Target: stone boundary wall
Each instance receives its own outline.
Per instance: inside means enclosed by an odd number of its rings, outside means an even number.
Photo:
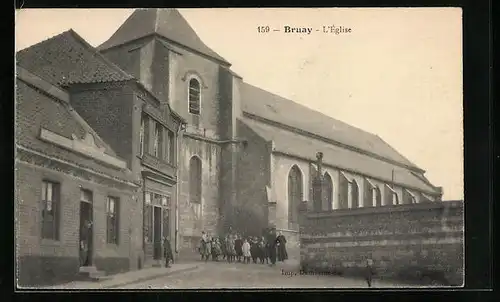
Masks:
[[[429,282],[447,285],[461,286],[463,282],[464,258],[464,222],[462,201],[444,201],[405,205],[399,205],[340,210],[325,212],[308,212],[304,203],[300,207],[300,245],[301,266],[303,270],[328,272],[349,275],[362,275],[365,271],[366,259],[372,259],[378,277],[382,277]]]

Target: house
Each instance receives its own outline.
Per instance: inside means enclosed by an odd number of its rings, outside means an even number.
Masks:
[[[70,104],[68,92],[18,66],[16,84],[16,170],[15,174],[16,192],[16,245],[18,281],[20,286],[31,286],[73,280],[79,273],[79,267],[94,266],[109,273],[128,271],[139,250],[131,250],[131,234],[142,229],[134,229],[133,220],[142,212],[138,205],[138,185],[134,181],[128,165],[85,121]],[[87,222],[93,223],[89,229]]]
[[[439,201],[443,190],[431,184],[424,176],[425,171],[412,163],[379,137],[247,83],[233,71],[228,61],[204,44],[180,13],[174,9],[137,9],[108,40],[95,48],[89,45],[72,30],[18,52],[19,65],[40,77],[66,79],[65,88],[71,96],[71,104],[82,117],[126,162],[136,181],[141,183],[141,195],[138,201],[142,206],[142,234],[140,239],[144,261],[159,259],[160,235],[170,235],[180,258],[192,258],[203,230],[213,234],[224,234],[229,228],[250,235],[258,235],[263,228],[273,225],[284,233],[289,243],[291,257],[298,257],[298,205],[304,200],[313,200],[313,183],[318,176],[317,153],[323,153],[321,172],[326,194],[315,203],[311,201],[308,206],[316,211],[328,211],[345,208],[385,206],[406,203],[419,203]],[[76,76],[99,73],[83,83],[71,81]],[[100,64],[91,64],[86,61],[87,56]],[[105,74],[99,72],[106,69],[113,70]]]

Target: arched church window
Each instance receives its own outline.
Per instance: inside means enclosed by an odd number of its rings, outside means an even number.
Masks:
[[[345,175],[345,174],[341,172],[339,178],[339,209],[347,209],[348,207],[349,193],[349,181]]]
[[[189,82],[189,96],[188,94],[189,102],[189,113],[192,114],[199,115],[200,113],[201,90],[201,86],[199,81],[195,78],[191,78]]]
[[[324,190],[325,198],[327,206],[327,210],[330,211],[333,209],[333,181],[329,173],[325,172],[324,177]]]
[[[295,164],[291,169],[288,176],[288,218],[289,224],[294,224],[298,222],[298,207],[302,201],[303,197],[302,172]]]
[[[378,186],[374,188],[373,189],[373,196],[374,200],[373,204],[378,207],[382,206],[381,197],[381,192],[379,187]]]
[[[355,179],[352,180],[351,198],[352,204],[352,208],[358,208],[359,206],[359,187]]]
[[[202,182],[202,164],[200,158],[194,155],[190,160],[189,167],[189,202],[197,204],[201,204]]]
[[[374,196],[375,192],[374,191],[375,185],[367,178],[365,178],[365,182],[363,188],[364,188],[363,201],[364,207],[371,207],[375,205],[375,200]]]

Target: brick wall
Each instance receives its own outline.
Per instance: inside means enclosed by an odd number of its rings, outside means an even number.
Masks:
[[[134,144],[133,137],[133,116],[134,112],[133,101],[133,93],[131,89],[127,87],[112,84],[108,85],[103,85],[79,87],[71,92],[71,104],[80,115],[115,151],[117,155],[126,161],[131,167],[134,154],[133,149]]]
[[[360,267],[364,265],[367,258],[371,258],[379,276],[414,279],[428,276],[453,285],[461,285],[463,281],[463,235],[464,227],[462,202],[440,202],[370,208],[365,208],[317,213],[305,212],[303,204],[300,219],[301,264],[305,269],[318,270],[334,270],[349,274],[361,273]]]
[[[94,248],[94,264],[100,269],[110,273],[114,273],[127,270],[134,265],[134,256],[139,251],[132,249],[129,240],[129,231],[132,226],[130,218],[135,210],[134,191],[126,185],[110,186],[110,184],[88,174],[87,179],[71,176],[73,167],[66,167],[52,162],[51,166],[44,167],[30,163],[18,162],[16,166],[16,194],[17,198],[16,209],[17,224],[16,231],[19,282],[20,286],[43,284],[54,282],[71,280],[78,272],[79,266],[79,233],[80,189],[92,190],[94,203],[93,214],[95,223],[93,236]],[[43,180],[50,180],[60,183],[60,215],[59,240],[41,239],[41,189]],[[106,235],[105,202],[108,195],[120,197],[119,245],[106,244]]]

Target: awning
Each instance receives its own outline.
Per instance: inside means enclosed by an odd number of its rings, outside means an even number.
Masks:
[[[373,189],[377,188],[376,187],[376,185],[371,182],[368,178],[365,178],[365,179],[369,184],[372,188]]]

